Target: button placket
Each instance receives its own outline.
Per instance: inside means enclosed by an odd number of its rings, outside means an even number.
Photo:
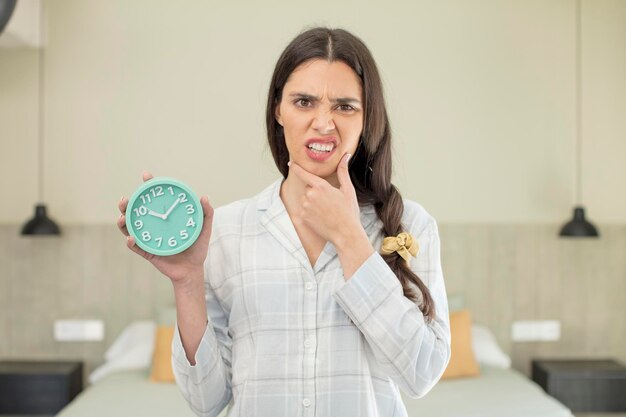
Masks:
[[[304,381],[302,395],[302,402],[304,409],[303,417],[312,417],[315,411],[315,407],[311,407],[316,395],[316,388],[314,379],[315,373],[315,358],[316,354],[315,343],[317,323],[317,286],[315,283],[315,272],[311,270],[303,276],[304,280],[304,284],[303,305],[302,309],[303,315],[303,330],[302,334],[303,340],[303,356],[303,375]]]
[[[314,346],[314,338],[310,337],[306,339],[305,338],[304,344],[305,348],[310,348]]]

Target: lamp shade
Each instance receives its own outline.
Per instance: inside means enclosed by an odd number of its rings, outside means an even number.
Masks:
[[[45,15],[43,11],[45,2],[41,2],[39,9],[39,42],[41,46],[39,47],[38,74],[39,97],[38,100],[38,156],[37,160],[38,164],[38,191],[39,201],[43,201],[44,189],[44,172],[43,168],[44,142],[44,132],[45,88],[44,78],[45,74],[44,44],[43,39]],[[22,228],[21,235],[30,236],[52,236],[61,234],[59,226],[46,215],[46,206],[42,203],[35,205],[35,215]]]
[[[0,35],[8,23],[15,8],[16,4],[16,0],[0,0]]]
[[[47,217],[45,204],[38,204],[35,208],[35,216],[31,219],[23,226],[21,234],[24,235],[60,235],[60,228],[54,221]]]
[[[560,232],[560,237],[598,237],[599,234],[595,226],[586,220],[585,217],[584,208],[580,206],[574,208],[574,218],[563,226]]]

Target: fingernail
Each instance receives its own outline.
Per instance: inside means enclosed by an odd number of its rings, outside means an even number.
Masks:
[[[351,158],[351,154],[347,154],[346,159],[346,165],[347,165],[350,158]]]
[[[120,200],[120,202],[122,202],[124,198],[123,196]]]

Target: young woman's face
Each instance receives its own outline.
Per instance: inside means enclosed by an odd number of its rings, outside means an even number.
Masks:
[[[284,128],[284,135],[290,159],[308,171],[337,185],[336,172],[338,164],[345,153],[355,154],[364,123],[362,89],[360,80],[355,72],[346,64],[340,61],[330,62],[320,59],[313,59],[298,66],[290,75],[283,89],[281,102],[277,105],[275,113],[276,119]]]

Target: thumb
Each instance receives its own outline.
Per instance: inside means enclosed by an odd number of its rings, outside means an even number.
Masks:
[[[212,228],[212,222],[214,213],[214,209],[210,204],[207,196],[202,196],[200,199],[203,211],[203,224],[202,229],[200,233],[199,240],[208,245],[208,242],[210,239]]]
[[[348,168],[348,164],[351,154],[346,153],[340,162],[337,167],[337,175],[339,182],[341,190],[353,190],[353,186],[350,177]]]

